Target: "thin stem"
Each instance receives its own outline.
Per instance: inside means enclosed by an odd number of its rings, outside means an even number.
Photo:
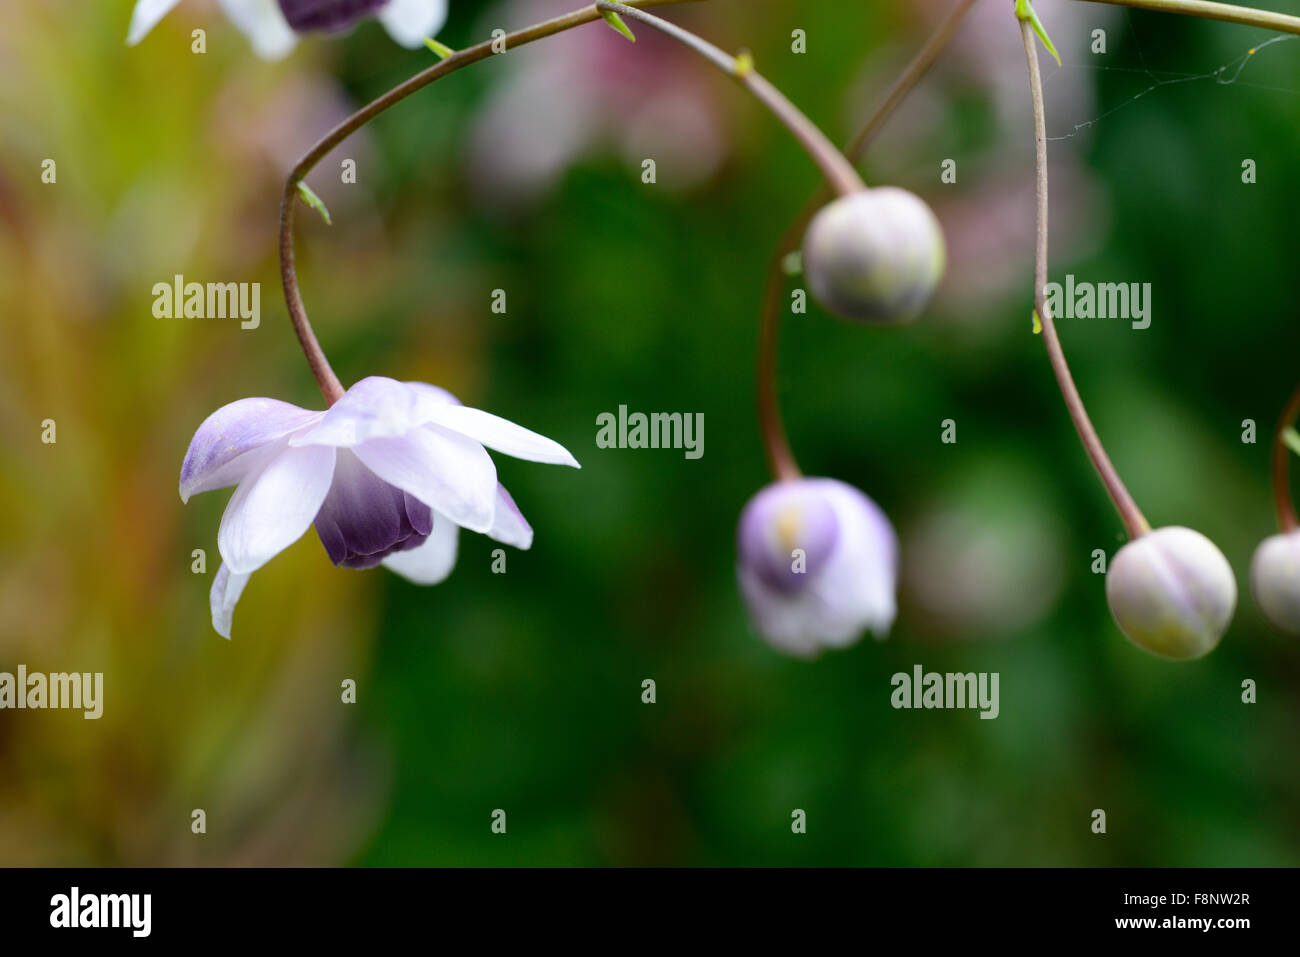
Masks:
[[[859,160],[896,109],[916,85],[928,72],[946,47],[976,0],[958,0],[888,91],[871,117],[851,141],[845,152],[855,162]]]
[[[1036,200],[1036,244],[1034,270],[1034,300],[1042,326],[1043,335],[1052,368],[1069,412],[1084,446],[1124,523],[1131,539],[1150,532],[1150,527],[1111,462],[1091,422],[1070,372],[1046,298],[1048,267],[1048,192],[1046,130],[1041,78],[1034,30],[1029,20],[1020,20],[1020,26],[1028,63],[1035,132]]]
[[[617,13],[646,24],[679,41],[739,81],[770,111],[781,121],[820,167],[826,177],[842,195],[865,190],[865,184],[852,165],[816,125],[772,84],[755,71],[749,58],[736,58],[679,26],[623,3],[597,0],[596,6],[599,10]]]
[[[322,350],[311,326],[301,296],[295,267],[293,241],[294,207],[298,197],[298,185],[325,156],[354,132],[397,103],[440,78],[493,55],[498,42],[489,40],[457,52],[420,72],[380,96],[344,120],[326,134],[297,162],[288,175],[282,195],[280,209],[279,245],[282,284],[292,325],[327,404],[332,405],[345,392]],[[508,34],[504,38],[504,49],[511,49],[599,19],[601,14],[594,4]],[[690,2],[695,0],[630,0],[640,6],[658,6]]]
[[[781,299],[785,286],[784,264],[788,255],[798,248],[811,217],[832,196],[828,184],[823,183],[804,205],[778,243],[769,264],[761,307],[756,376],[757,400],[761,432],[770,469],[777,480],[795,479],[801,475],[784,427],[776,391],[777,356],[782,315]],[[892,86],[865,124],[853,138],[844,152],[851,162],[860,160],[890,116],[933,65],[976,0],[958,0]]]
[[[1204,0],[1089,0],[1089,1],[1198,17],[1270,29],[1285,33],[1300,34],[1300,17],[1252,8]]]
[[[1279,421],[1275,435],[1272,456],[1273,489],[1276,509],[1279,525],[1283,532],[1294,531],[1298,525],[1297,514],[1290,494],[1289,473],[1289,457],[1293,454],[1284,437],[1300,413],[1300,386],[1297,386],[1286,406]]]
[[[769,267],[765,286],[760,323],[757,371],[757,395],[760,427],[770,471],[778,481],[788,481],[800,478],[802,474],[791,449],[780,411],[779,401],[776,394],[776,369],[782,312],[781,301],[785,277],[782,264],[786,254],[784,241],[778,248]]]

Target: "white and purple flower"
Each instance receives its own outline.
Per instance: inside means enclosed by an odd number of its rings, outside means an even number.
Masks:
[[[248,36],[257,54],[265,59],[279,59],[295,46],[297,34],[316,31],[340,32],[371,16],[378,20],[397,43],[409,48],[419,47],[442,27],[447,18],[447,0],[218,0],[226,15],[239,30]],[[138,44],[181,0],[136,0],[128,32],[127,45]]]
[[[872,500],[856,488],[834,479],[804,478],[770,484],[754,496],[742,511],[738,532],[738,581],[755,628],[766,641],[779,650],[798,657],[813,658],[825,649],[852,646],[867,628],[884,637],[896,615],[897,537],[887,517]]]
[[[353,385],[328,411],[310,411],[270,398],[245,398],[222,407],[204,421],[193,438],[182,467],[179,489],[182,501],[199,492],[237,485],[220,523],[217,543],[222,560],[210,594],[213,627],[229,639],[234,608],[251,574],[314,526],[331,560],[336,566],[361,569],[381,564],[419,585],[437,584],[449,575],[456,561],[458,530],[462,527],[524,550],[531,546],[533,531],[497,478],[495,466],[484,446],[529,461],[581,467],[560,444],[485,411],[465,407],[450,393],[431,385],[371,376]]]

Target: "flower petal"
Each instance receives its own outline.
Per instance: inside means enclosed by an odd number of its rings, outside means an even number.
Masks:
[[[504,486],[498,485],[496,506],[493,524],[486,534],[497,541],[525,550],[530,549],[533,539],[533,531]]]
[[[497,487],[496,470],[491,458],[480,444],[464,436],[432,424],[412,431],[399,438],[375,438],[354,447],[352,451],[372,471],[384,481],[408,493],[460,525],[476,532],[487,532],[493,525]]]
[[[218,634],[227,639],[231,639],[231,630],[233,611],[250,577],[249,574],[232,574],[227,566],[223,563],[216,574],[210,593],[210,603],[212,623]]]
[[[223,514],[218,533],[218,545],[221,556],[233,573],[248,574],[260,567],[303,535],[311,525],[330,488],[336,455],[333,448],[318,446],[292,449],[287,443],[261,470],[242,481]]]
[[[128,32],[126,43],[133,46],[139,43],[153,28],[160,20],[178,4],[180,0],[138,0],[133,10]]]
[[[194,435],[182,466],[179,490],[183,503],[193,494],[237,484],[263,460],[251,454],[323,414],[302,409],[291,404],[268,398],[246,398],[223,406],[204,420]]]
[[[296,36],[285,19],[276,0],[218,0],[226,15],[250,40],[256,54],[264,59],[273,60],[283,58],[296,45]]]
[[[447,19],[447,0],[390,0],[377,17],[395,42],[409,48],[417,48],[423,45],[424,40],[434,36],[441,28]]]
[[[582,467],[565,448],[552,440],[498,416],[481,410],[458,405],[446,405],[434,410],[437,424],[465,435],[488,447],[520,459],[544,463],[569,465],[576,468]]]
[[[383,559],[382,565],[418,585],[432,585],[443,581],[454,568],[457,556],[459,526],[445,515],[434,512],[432,533],[418,548],[392,554]]]
[[[432,420],[435,409],[446,403],[439,401],[441,391],[427,385],[422,389],[385,377],[374,376],[364,379],[355,384],[328,410],[317,426],[293,438],[291,445],[325,445],[339,447],[352,447],[373,439],[400,437]]]

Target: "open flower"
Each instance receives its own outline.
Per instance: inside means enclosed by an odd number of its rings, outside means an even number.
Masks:
[[[441,28],[447,17],[447,0],[218,0],[227,16],[251,41],[256,53],[265,59],[277,59],[286,55],[296,43],[296,34],[314,31],[336,32],[348,29],[363,18],[373,16],[381,22],[394,40],[405,47],[418,47]],[[181,0],[136,0],[127,37],[128,45],[136,45]]]
[[[446,578],[454,565],[460,526],[524,550],[531,546],[533,532],[498,479],[486,446],[527,461],[580,466],[560,444],[489,413],[465,407],[451,393],[431,385],[370,376],[356,384],[325,412],[311,411],[269,398],[247,398],[228,404],[209,416],[197,430],[183,463],[179,486],[182,502],[197,493],[237,485],[220,523],[217,543],[222,560],[210,594],[213,627],[229,639],[234,608],[252,572],[300,538],[313,523],[330,559],[338,566],[360,569],[382,564],[417,584],[435,584]]]
[[[780,651],[800,657],[814,657],[826,648],[851,646],[867,627],[884,637],[896,614],[897,538],[889,521],[876,504],[858,489],[831,478],[807,478],[770,484],[751,499],[741,514],[738,533],[738,580],[753,622],[761,637]]]

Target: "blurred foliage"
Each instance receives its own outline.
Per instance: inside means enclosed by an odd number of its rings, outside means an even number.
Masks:
[[[331,567],[313,533],[252,578],[228,644],[210,631],[207,598],[225,492],[180,505],[175,482],[191,432],[213,408],[248,394],[319,404],[280,302],[274,229],[284,170],[342,114],[433,61],[366,24],[342,39],[309,38],[283,63],[262,64],[212,4],[185,0],[138,49],[122,44],[131,4],[6,0],[0,26],[0,669],[105,671],[105,717],[94,723],[68,712],[0,712],[0,863],[1167,865],[1294,865],[1300,861],[1300,771],[1293,757],[1300,688],[1296,643],[1269,632],[1248,597],[1249,554],[1272,527],[1267,465],[1271,425],[1296,380],[1294,157],[1300,154],[1300,43],[1271,45],[1230,85],[1207,79],[1147,86],[1230,63],[1262,38],[1257,30],[1080,4],[1038,3],[1066,66],[1046,65],[1050,130],[1103,119],[1053,144],[1055,277],[1153,283],[1154,322],[1143,332],[1116,321],[1061,321],[1066,351],[1101,435],[1152,523],[1196,526],[1225,549],[1243,589],[1236,620],[1218,651],[1197,664],[1166,664],[1130,647],[1111,622],[1091,552],[1118,548],[1122,530],[1079,445],[1030,322],[1028,102],[1011,5],[982,0],[978,15],[1004,38],[975,61],[950,57],[909,100],[862,168],[927,195],[953,233],[953,249],[982,248],[1010,280],[974,293],[950,282],[932,315],[903,330],[864,330],[811,311],[786,320],[779,376],[787,423],[804,470],[858,484],[893,517],[904,543],[901,615],[891,636],[808,664],[779,657],[751,634],[734,585],[734,519],[766,478],[753,408],[755,323],[767,257],[818,176],[780,128],[723,78],[681,63],[639,29],[635,48],[600,23],[471,68],[398,105],[326,160],[312,179],[335,223],[298,216],[302,294],[343,382],[374,374],[430,381],[566,444],[585,466],[577,473],[498,458],[503,480],[536,530],[536,544],[493,575],[490,540],[466,533],[454,577],[435,589]],[[594,44],[612,66],[651,71],[664,61],[722,116],[726,156],[702,181],[649,185],[608,144],[576,152],[557,181],[527,200],[500,202],[474,185],[473,126],[505,82],[563,54],[565,42]],[[846,138],[946,5],[713,0],[666,13],[728,49],[752,48],[758,65],[838,141]],[[890,709],[890,676],[919,662],[928,670],[1000,672],[1001,716]],[[188,279],[262,282],[262,326],[153,317],[151,287],[179,272]],[[618,409],[705,413],[705,455],[595,448],[596,415]],[[455,47],[525,21],[526,8],[455,1],[442,40]],[[339,156],[358,158],[358,185],[338,184]],[[1089,52],[1091,23],[1109,30],[1105,57]],[[957,159],[958,185],[939,185],[942,159]],[[356,678],[360,703],[340,704],[339,683]],[[208,811],[208,834],[189,833],[194,807]],[[208,53],[189,52],[194,27],[208,29]],[[507,810],[508,836],[490,833],[493,809]],[[1259,682],[1259,704],[1241,704],[1243,679]],[[58,444],[40,444],[43,419],[58,421]],[[940,443],[942,419],[957,420],[958,444]],[[791,834],[792,809],[808,811],[808,834]],[[1107,810],[1108,834],[1090,833],[1092,809]],[[508,290],[507,316],[488,309],[495,288]],[[58,184],[41,184],[44,158],[58,160]],[[791,30],[807,31],[808,53],[790,53]],[[1257,161],[1258,184],[1240,182],[1244,157]],[[190,572],[194,548],[207,549],[207,574]],[[657,681],[657,704],[641,704],[643,679]],[[1258,422],[1258,443],[1242,443],[1242,420]],[[962,38],[978,45],[990,34],[972,21]],[[958,226],[953,203],[984,210]]]

